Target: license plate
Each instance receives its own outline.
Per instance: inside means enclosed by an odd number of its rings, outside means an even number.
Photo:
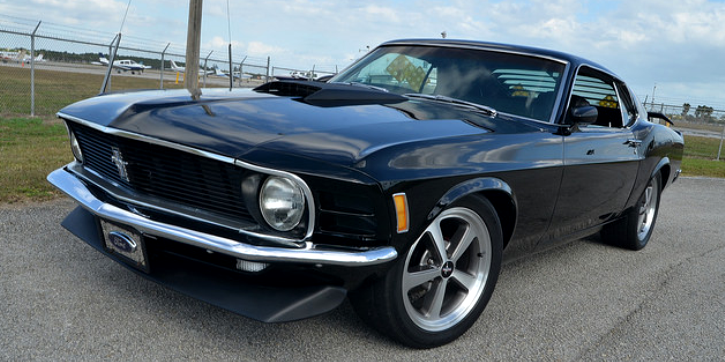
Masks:
[[[136,268],[145,272],[149,272],[149,267],[146,249],[143,237],[139,232],[131,228],[119,225],[101,219],[100,223],[104,238],[105,249],[109,252],[128,264]]]

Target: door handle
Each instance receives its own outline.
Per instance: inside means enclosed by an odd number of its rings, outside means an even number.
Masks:
[[[637,148],[642,142],[641,140],[635,139],[630,139],[623,143],[633,148]]]

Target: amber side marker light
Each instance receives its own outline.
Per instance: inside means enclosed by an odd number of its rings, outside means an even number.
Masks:
[[[406,194],[404,193],[393,194],[393,198],[395,206],[397,219],[397,233],[403,233],[409,231],[409,212]]]

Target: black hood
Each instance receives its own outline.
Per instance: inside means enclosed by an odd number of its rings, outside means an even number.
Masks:
[[[326,94],[308,90],[306,95],[288,91],[269,91],[276,86],[272,84],[260,90],[205,90],[201,100],[192,100],[185,91],[163,91],[135,92],[104,95],[70,105],[59,112],[60,117],[76,118],[106,126],[145,135],[244,160],[244,155],[254,150],[266,149],[281,154],[289,154],[344,165],[352,165],[378,150],[403,144],[434,139],[500,132],[507,133],[522,125],[500,115],[495,118],[425,101],[411,101],[404,97],[353,86],[334,86],[345,91],[331,91],[332,87],[320,87]],[[311,85],[301,84],[303,88]]]

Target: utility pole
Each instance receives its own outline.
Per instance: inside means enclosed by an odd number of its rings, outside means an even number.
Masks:
[[[198,99],[201,95],[201,91],[198,84],[201,35],[202,9],[203,0],[190,0],[186,51],[185,86],[193,99]]]

